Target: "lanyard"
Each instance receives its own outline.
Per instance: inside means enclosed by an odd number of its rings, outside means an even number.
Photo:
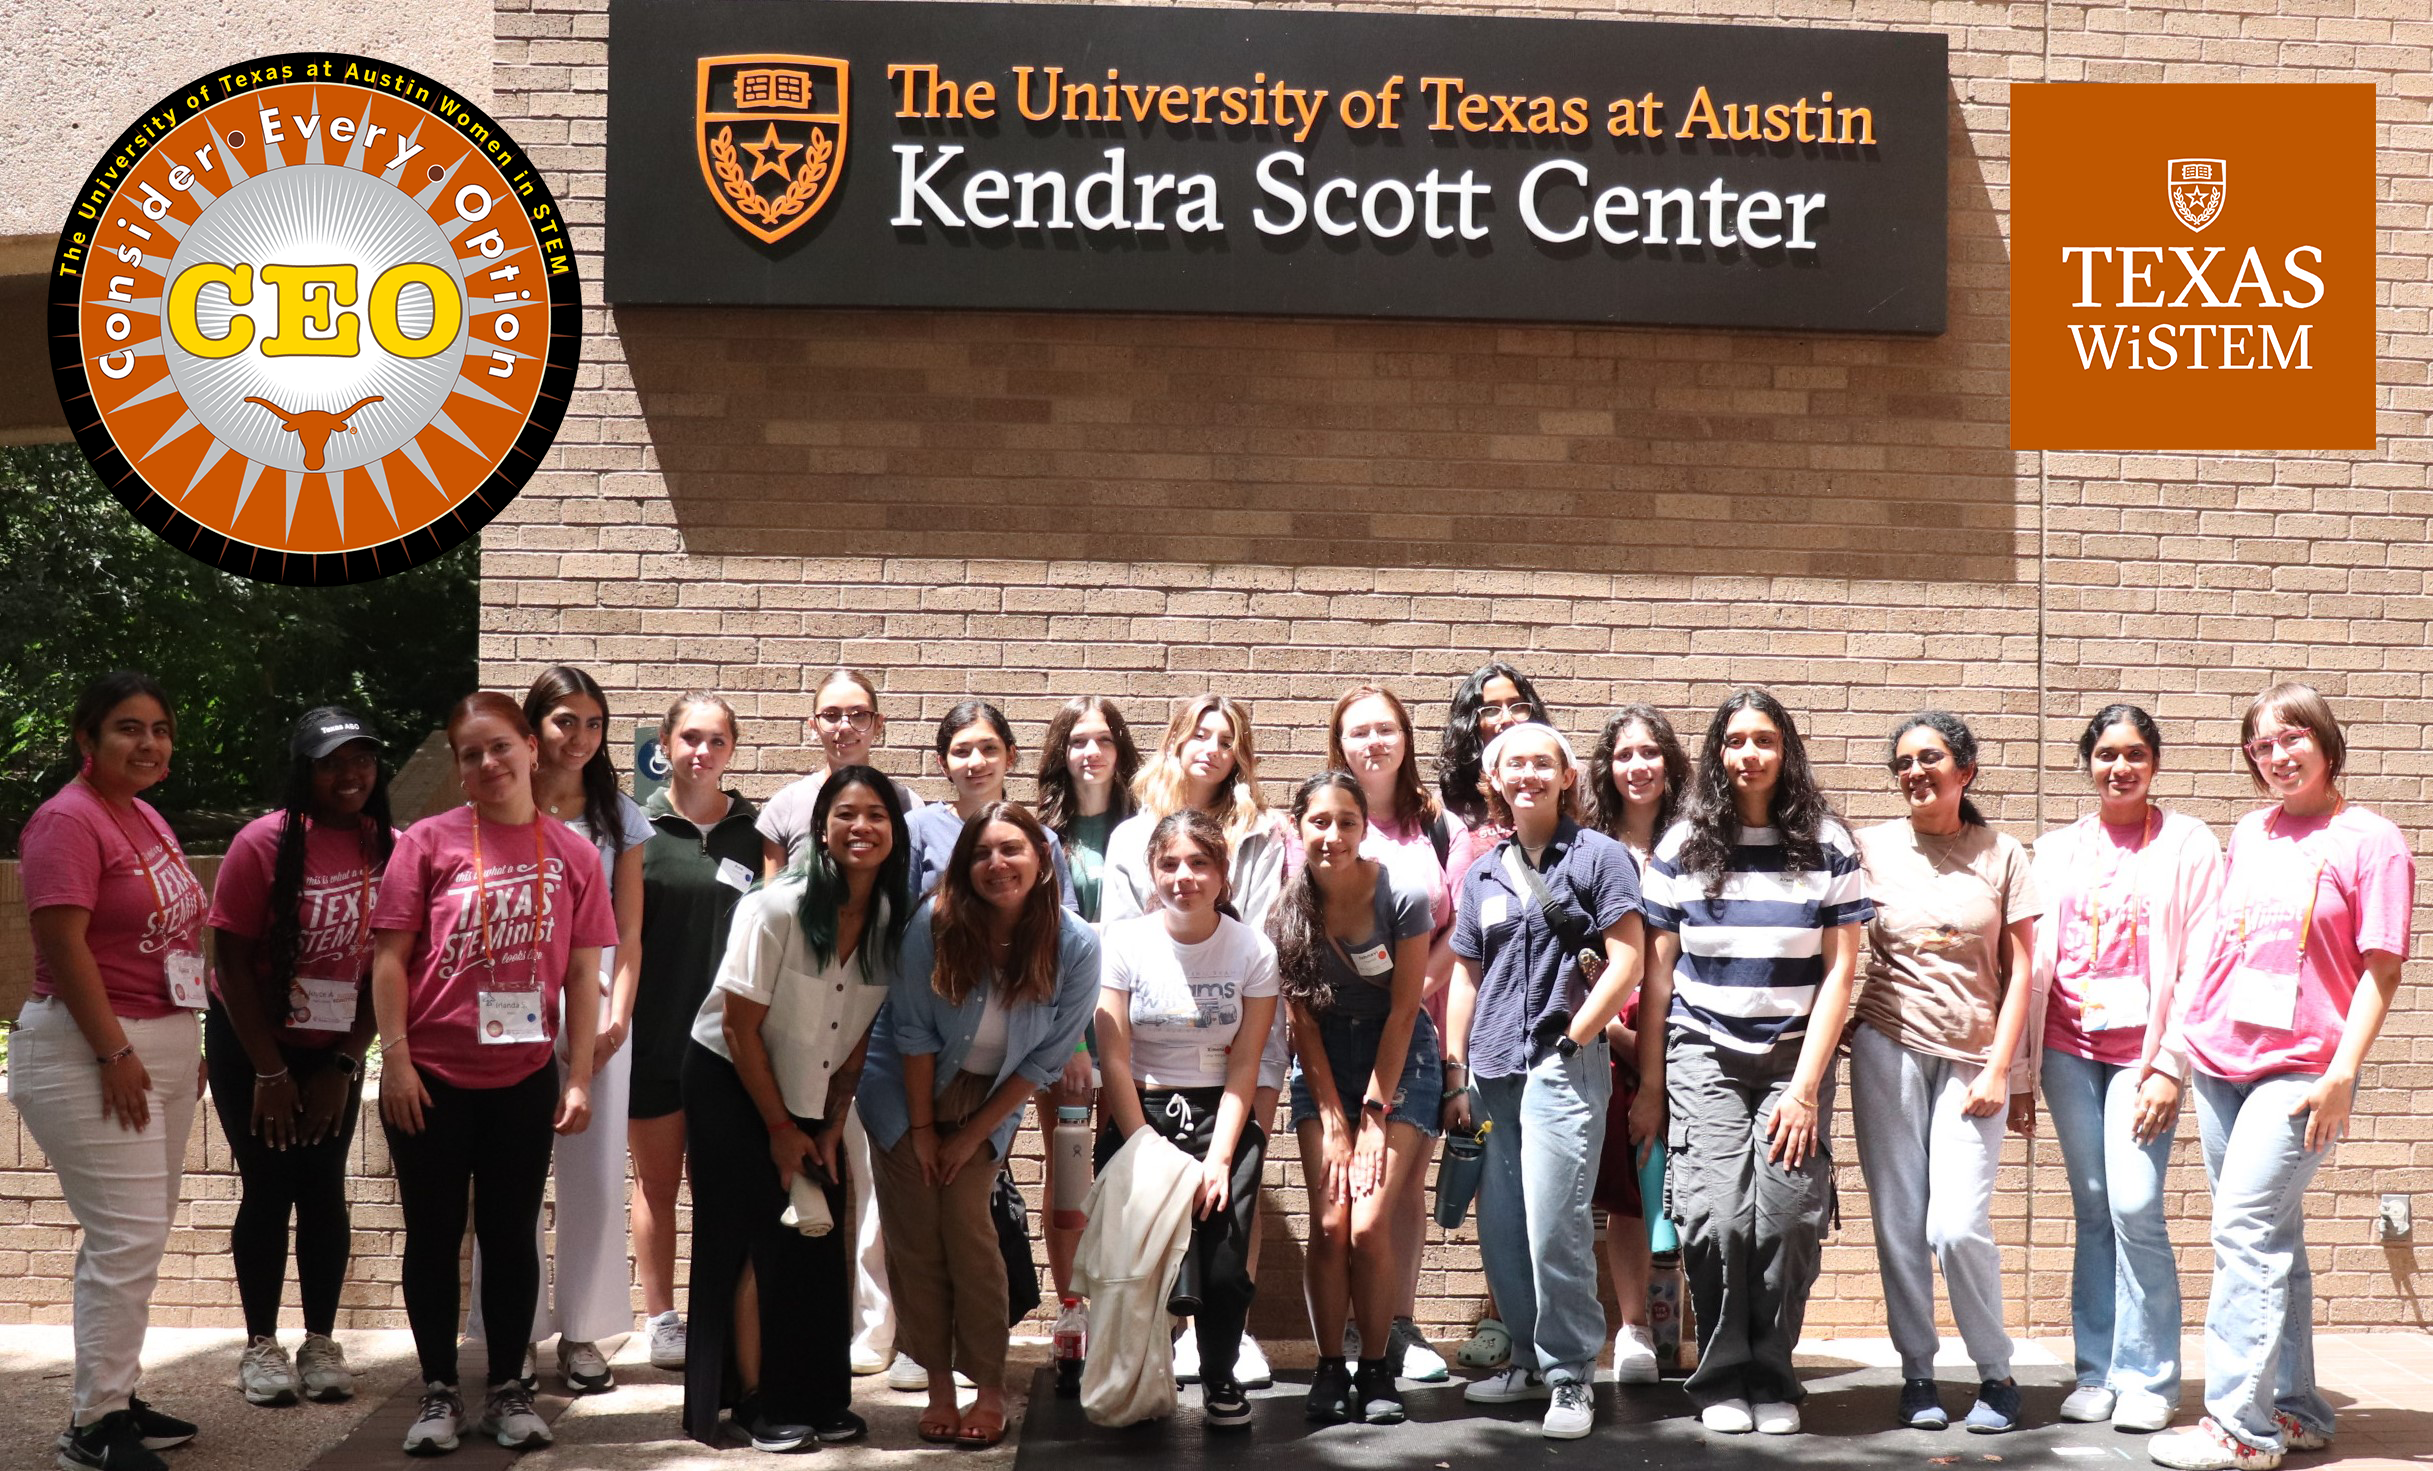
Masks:
[[[168,938],[173,921],[168,901],[153,865],[145,853],[143,843],[130,831],[115,807],[88,782],[88,787],[110,815],[114,824],[135,853],[154,898],[157,918],[164,938]],[[145,824],[151,828],[163,851],[177,857],[181,868],[185,866],[173,839],[147,819]]]
[[[537,811],[532,824],[536,857],[535,887],[538,894],[538,917],[533,938],[530,990],[543,990],[539,972],[541,960],[540,927],[550,916],[550,900],[546,868],[546,853],[541,815]],[[486,968],[496,977],[496,965],[490,940],[490,923],[485,866],[482,857],[480,812],[474,809],[471,854],[475,877],[477,927]],[[367,866],[366,883],[368,889],[369,879]]]
[[[2124,866],[2132,876],[2132,894],[2127,906],[2127,943],[2134,945],[2137,920],[2134,890],[2134,880],[2143,854],[2150,844],[2153,833],[2156,810],[2150,802],[2139,843]],[[2089,965],[2098,964],[2101,955],[2102,896],[2103,882],[2098,880],[2085,901],[2090,928],[2089,951]]]
[[[2319,895],[2322,876],[2328,865],[2329,854],[2317,857],[2308,888],[2308,898],[2299,926],[2295,959],[2302,973],[2304,953],[2311,934],[2311,924]],[[2244,957],[2249,914],[2252,906],[2243,900],[2240,915],[2240,935],[2241,953]],[[2268,837],[2277,836],[2274,824],[2283,809],[2276,807],[2264,817],[2263,827]],[[2329,817],[2336,818],[2345,807],[2345,797],[2339,797]],[[2299,852],[2305,853],[2304,840],[2299,840]]]

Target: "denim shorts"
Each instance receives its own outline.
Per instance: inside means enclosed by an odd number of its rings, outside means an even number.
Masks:
[[[1443,1061],[1435,1025],[1423,1010],[1416,1018],[1402,1074],[1388,1114],[1389,1121],[1407,1122],[1432,1139],[1442,1132]],[[1373,1072],[1384,1018],[1346,1018],[1320,1013],[1319,1032],[1346,1118],[1356,1121]],[[1290,1076],[1291,1125],[1295,1130],[1319,1117],[1317,1098],[1297,1060]]]

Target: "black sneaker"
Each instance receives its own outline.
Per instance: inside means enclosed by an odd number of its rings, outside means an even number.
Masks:
[[[764,1412],[758,1394],[747,1397],[734,1408],[733,1424],[745,1436],[756,1450],[769,1453],[790,1453],[816,1448],[816,1433],[812,1425],[795,1423],[773,1417]]]
[[[1221,1429],[1247,1429],[1252,1421],[1252,1410],[1242,1386],[1235,1379],[1227,1378],[1204,1383],[1203,1410],[1209,1427]]]
[[[1972,1433],[1985,1434],[2007,1433],[2018,1428],[2022,1405],[2021,1393],[2014,1380],[2006,1379],[2001,1381],[1981,1380],[1978,1400],[1963,1421],[1964,1428]]]
[[[129,1410],[142,1434],[145,1448],[158,1451],[182,1446],[195,1438],[199,1430],[195,1424],[157,1410],[139,1397],[130,1396]]]
[[[1305,1418],[1312,1423],[1325,1424],[1343,1423],[1354,1416],[1352,1401],[1353,1379],[1344,1359],[1339,1357],[1321,1357],[1314,1372],[1305,1410]]]
[[[1908,1428],[1942,1430],[1950,1424],[1948,1414],[1941,1402],[1936,1381],[1929,1377],[1903,1380],[1899,1404],[1898,1423]]]
[[[55,1463],[65,1471],[166,1471],[167,1463],[144,1444],[142,1431],[131,1410],[112,1411],[90,1426],[72,1428],[57,1438]]]
[[[1357,1418],[1368,1424],[1381,1425],[1400,1424],[1407,1418],[1393,1371],[1386,1358],[1362,1359],[1353,1383],[1351,1402]]]
[[[824,1443],[841,1443],[864,1439],[868,1433],[868,1423],[857,1414],[847,1409],[814,1417],[813,1424],[817,1440]]]

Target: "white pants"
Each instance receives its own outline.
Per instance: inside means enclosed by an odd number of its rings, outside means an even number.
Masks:
[[[134,1132],[103,1113],[100,1074],[92,1048],[64,1004],[50,997],[28,1000],[10,1044],[8,1096],[60,1180],[63,1197],[82,1230],[74,1281],[74,1422],[82,1427],[126,1407],[139,1382],[150,1303],[180,1194],[184,1158],[196,1106],[199,1026],[194,1012],[178,1012],[158,1019],[121,1019],[122,1028],[150,1077],[148,1125]]]
[[[876,1206],[871,1145],[856,1108],[848,1112],[843,1133],[855,1230],[852,1347],[885,1360],[892,1355],[895,1337],[895,1319],[887,1280],[879,1214]]]
[[[561,1334],[569,1340],[591,1342],[632,1332],[634,1325],[628,1227],[627,1159],[631,1048],[622,1046],[590,1081],[591,1122],[581,1134],[556,1138],[552,1164],[556,1250],[551,1255],[539,1221],[534,1227],[544,1269],[530,1337],[535,1344]],[[480,1315],[481,1257],[476,1246],[466,1337],[478,1342],[485,1338]],[[565,1077],[566,1062],[560,1055],[560,1076]]]

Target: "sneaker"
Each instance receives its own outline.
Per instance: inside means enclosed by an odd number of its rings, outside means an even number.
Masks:
[[[1963,1428],[1972,1433],[1985,1434],[2006,1433],[2018,1429],[2021,1411],[2021,1394],[2014,1380],[1981,1380],[1979,1397],[1964,1419]]]
[[[851,1372],[857,1376],[868,1376],[880,1374],[890,1368],[891,1355],[857,1342],[852,1346],[849,1357]]]
[[[536,1346],[528,1344],[523,1357],[516,1382],[520,1384],[528,1394],[537,1394],[539,1387]]]
[[[296,1367],[305,1397],[317,1403],[336,1403],[351,1399],[355,1392],[353,1373],[337,1343],[328,1335],[308,1334],[296,1355]]]
[[[1234,1373],[1235,1380],[1245,1389],[1262,1389],[1272,1387],[1274,1382],[1270,1365],[1255,1338],[1246,1330],[1241,1337]]]
[[[1393,1318],[1386,1358],[1394,1367],[1397,1377],[1425,1383],[1440,1383],[1450,1379],[1450,1365],[1429,1343],[1414,1321],[1407,1316]]]
[[[684,1320],[678,1312],[671,1310],[648,1320],[648,1360],[653,1368],[675,1370],[685,1367],[687,1348],[687,1332]],[[868,1370],[861,1369],[857,1358],[854,1368],[857,1373],[876,1372],[879,1364]]]
[[[782,1454],[815,1448],[813,1426],[778,1419],[765,1413],[759,1394],[746,1395],[731,1411],[731,1424],[756,1450],[766,1453]]]
[[[2332,1443],[2332,1432],[2312,1430],[2286,1411],[2275,1411],[2274,1419],[2282,1434],[2286,1451],[2310,1452],[2326,1448]],[[147,1445],[154,1444],[147,1439]]]
[[[299,1387],[295,1371],[285,1351],[274,1337],[256,1336],[250,1339],[241,1356],[238,1376],[239,1386],[248,1402],[259,1407],[290,1406],[298,1401]]]
[[[1536,1372],[1515,1367],[1508,1367],[1484,1378],[1472,1382],[1466,1386],[1463,1393],[1465,1401],[1478,1404],[1499,1405],[1548,1398],[1552,1391]]]
[[[1751,1411],[1755,1432],[1767,1435],[1797,1435],[1803,1430],[1800,1410],[1796,1404],[1785,1402],[1761,1402],[1753,1405]]]
[[[1200,1379],[1200,1356],[1195,1324],[1184,1322],[1181,1331],[1173,1343],[1173,1372],[1177,1385],[1187,1385],[1198,1383]]]
[[[194,1440],[199,1430],[195,1424],[162,1412],[149,1405],[141,1397],[130,1395],[129,1411],[142,1435],[142,1442],[147,1450],[157,1451],[175,1448]]]
[[[2273,1471],[2282,1464],[2282,1452],[2254,1448],[2231,1434],[2209,1415],[2193,1427],[2156,1437],[2148,1443],[2149,1456],[2155,1463],[2181,1471]]]
[[[1323,1424],[1343,1423],[1353,1418],[1355,1413],[1352,1399],[1354,1383],[1352,1375],[1344,1358],[1321,1358],[1314,1370],[1305,1409],[1305,1419],[1312,1423]]]
[[[1731,1398],[1704,1407],[1700,1413],[1700,1423],[1710,1432],[1721,1434],[1742,1434],[1751,1432],[1755,1427],[1755,1421],[1749,1404],[1745,1399]]]
[[[1362,1360],[1353,1378],[1350,1403],[1355,1418],[1372,1425],[1402,1424],[1407,1417],[1394,1372],[1388,1359]]]
[[[1362,1355],[1362,1339],[1356,1323],[1347,1322],[1341,1341],[1342,1357],[1348,1361],[1357,1361]]]
[[[2074,1389],[2062,1402],[2057,1415],[2062,1421],[2083,1424],[2103,1423],[2112,1419],[2117,1400],[2115,1393],[2106,1387],[2082,1385]]]
[[[455,1386],[433,1381],[425,1384],[416,1416],[404,1436],[403,1449],[408,1455],[431,1456],[449,1453],[457,1449],[464,1410],[461,1399]]]
[[[1948,1414],[1941,1402],[1936,1381],[1930,1378],[1904,1379],[1899,1399],[1898,1423],[1908,1428],[1931,1430],[1942,1430],[1950,1424]]]
[[[1486,1316],[1477,1323],[1470,1338],[1458,1347],[1455,1356],[1458,1363],[1469,1368],[1493,1370],[1503,1368],[1509,1361],[1512,1345],[1509,1329],[1498,1319]]]
[[[560,1339],[556,1354],[560,1379],[571,1394],[582,1395],[606,1392],[614,1387],[614,1375],[595,1342]]]
[[[1581,1439],[1589,1435],[1594,1425],[1593,1405],[1589,1385],[1572,1380],[1553,1387],[1550,1402],[1541,1423],[1541,1437],[1553,1439]]]
[[[1252,1422],[1252,1410],[1241,1383],[1231,1378],[1208,1384],[1203,1391],[1203,1411],[1207,1424],[1214,1429],[1247,1429]]]
[[[531,1395],[519,1383],[512,1381],[492,1388],[476,1433],[493,1437],[502,1448],[519,1451],[542,1448],[551,1445],[554,1437],[548,1426],[533,1408]]]
[[[2119,1397],[2111,1416],[2111,1423],[2117,1431],[2144,1433],[2157,1432],[2169,1428],[2177,1409],[2161,1396],[2148,1393],[2132,1393]],[[2295,1441],[2287,1441],[2293,1447]]]
[[[929,1388],[929,1372],[906,1354],[898,1352],[886,1371],[885,1382],[888,1388],[900,1392],[923,1392]]]
[[[1613,1354],[1614,1377],[1617,1384],[1655,1384],[1660,1380],[1659,1364],[1648,1330],[1637,1324],[1624,1324],[1614,1339]]]
[[[131,1410],[112,1411],[90,1426],[70,1428],[56,1439],[55,1462],[65,1471],[90,1468],[94,1471],[166,1471],[167,1463],[143,1443],[143,1433]]]
[[[844,1443],[867,1438],[869,1426],[862,1417],[848,1409],[840,1409],[832,1414],[814,1418],[813,1431],[817,1440],[823,1443]]]

